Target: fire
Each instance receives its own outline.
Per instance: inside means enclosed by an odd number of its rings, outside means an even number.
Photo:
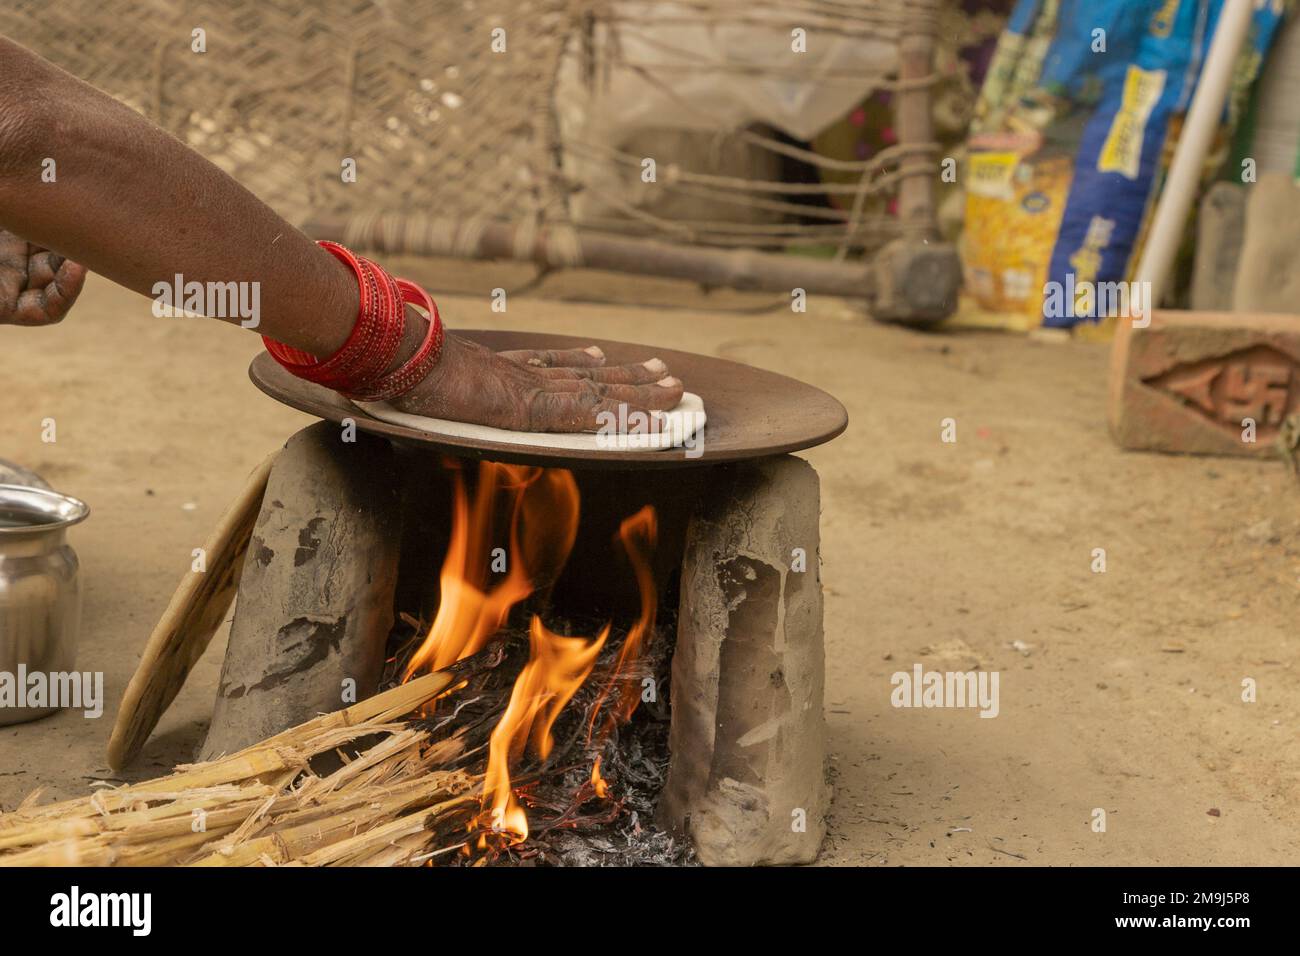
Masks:
[[[551,729],[560,712],[589,675],[609,633],[608,625],[594,641],[556,635],[545,628],[538,617],[533,616],[530,628],[530,658],[515,683],[508,706],[490,737],[488,766],[484,782],[484,807],[490,803],[489,817],[492,830],[508,834],[511,842],[522,842],[528,835],[527,819],[513,792],[508,767],[522,755],[526,743],[531,742],[535,753],[543,760],[550,754],[553,744]]]
[[[657,523],[655,509],[646,505],[640,511],[626,519],[620,525],[619,536],[633,566],[641,598],[641,614],[625,639],[610,677],[602,689],[598,705],[593,708],[587,735],[588,744],[592,743],[596,721],[602,711],[605,700],[615,691],[618,695],[614,706],[607,714],[602,736],[607,735],[614,725],[630,719],[640,700],[636,685],[626,678],[630,668],[639,659],[648,636],[653,634],[657,609],[657,598],[651,559],[657,539]]]
[[[600,773],[600,767],[601,759],[598,755],[593,764],[591,779],[593,789],[597,797],[603,799],[607,798],[609,794],[608,784],[604,779]]]
[[[450,544],[440,573],[441,597],[433,624],[405,670],[406,681],[424,671],[444,668],[477,652],[502,628],[514,607],[535,592],[552,584],[562,570],[576,539],[581,500],[571,471],[483,462],[472,497],[458,468],[454,474],[453,517]],[[497,835],[496,845],[520,843],[528,837],[528,819],[512,787],[510,771],[528,748],[543,762],[554,748],[552,729],[561,711],[590,676],[611,632],[608,623],[594,639],[552,633],[535,614],[529,626],[530,658],[515,681],[508,704],[491,735],[480,814],[469,826]],[[641,598],[641,613],[623,643],[593,707],[586,737],[589,749],[598,749],[613,727],[629,718],[639,702],[638,688],[628,676],[654,629],[657,599],[650,559],[657,535],[655,510],[647,506],[621,523],[619,536],[632,564]],[[508,514],[508,544],[505,567],[493,567],[492,545],[499,520]],[[609,783],[601,776],[599,756],[592,767],[591,782],[597,797],[608,797]],[[489,846],[486,832],[478,840],[480,850]],[[601,732],[596,736],[596,721],[603,716]],[[504,578],[492,584],[491,577],[504,573]]]
[[[580,510],[578,490],[572,473],[563,469],[548,469],[483,462],[480,466],[472,507],[459,468],[454,474],[452,535],[440,575],[442,597],[429,634],[409,662],[403,677],[406,681],[424,671],[441,669],[477,652],[503,626],[512,608],[531,594],[540,583],[552,581],[566,561],[576,536]],[[511,516],[505,578],[492,586],[488,583],[494,569],[490,549],[501,506],[501,498]]]

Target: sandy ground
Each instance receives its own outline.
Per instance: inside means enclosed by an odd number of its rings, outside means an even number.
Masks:
[[[813,299],[807,316],[757,308],[771,299],[702,295],[670,285],[574,274],[547,281],[539,292],[678,303],[677,308],[565,303],[533,293],[512,295],[506,316],[490,312],[481,271],[422,262],[403,270],[443,291],[448,274],[476,295],[439,297],[451,326],[523,328],[663,343],[740,360],[815,382],[844,401],[852,420],[846,436],[807,455],[821,473],[829,725],[835,793],[824,864],[1241,864],[1294,862],[1300,843],[1300,692],[1297,686],[1295,621],[1300,589],[1300,491],[1278,464],[1120,453],[1110,442],[1104,422],[1105,347],[985,333],[927,335],[872,323],[839,301]],[[246,380],[245,367],[260,346],[254,336],[205,320],[153,319],[147,301],[95,278],[69,321],[50,330],[0,329],[3,378],[0,454],[41,471],[54,486],[89,501],[94,516],[73,532],[87,588],[80,668],[105,671],[108,711],[96,722],[71,713],[0,731],[0,806],[9,807],[39,785],[50,799],[83,794],[94,780],[115,780],[103,758],[113,714],[148,634],[197,548],[255,463],[309,419],[264,397]],[[890,675],[920,662],[929,671],[979,667],[1000,673],[1000,715],[890,707]],[[209,718],[225,633],[198,666],[129,779],[154,775],[191,756]],[[957,443],[940,442],[940,421],[957,419]],[[1107,550],[1107,572],[1091,571],[1093,548]],[[41,422],[57,421],[57,443],[41,442]],[[1090,829],[1094,807],[1107,811],[1106,833]],[[1240,700],[1246,677],[1258,683],[1258,702]]]

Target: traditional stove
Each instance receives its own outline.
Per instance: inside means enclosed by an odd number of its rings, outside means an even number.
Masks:
[[[545,581],[531,581],[528,603],[560,618],[676,620],[670,687],[669,768],[657,808],[658,823],[692,840],[698,859],[709,865],[782,864],[813,861],[824,836],[829,793],[825,770],[823,623],[819,563],[819,479],[809,463],[788,454],[835,438],[848,424],[841,403],[815,387],[743,364],[648,346],[547,334],[483,331],[457,333],[496,350],[601,347],[612,365],[659,357],[705,402],[708,418],[701,446],[688,456],[679,450],[562,450],[435,435],[374,419],[333,392],[294,378],[264,354],[253,360],[249,376],[269,396],[324,420],[292,436],[272,467],[240,582],[235,616],[204,758],[232,752],[320,713],[341,708],[340,686],[363,698],[376,691],[392,666],[390,638],[399,619],[434,619],[447,601],[449,554],[457,547],[479,550],[460,558],[479,601],[516,556],[463,538],[463,520],[484,481],[508,485],[527,469],[556,469],[557,482],[573,489],[573,529],[547,532],[569,540],[562,569]],[[655,518],[649,592],[619,559],[618,535],[632,515],[647,513]],[[539,510],[570,508],[565,495]]]

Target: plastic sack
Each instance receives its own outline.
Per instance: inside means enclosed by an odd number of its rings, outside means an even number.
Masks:
[[[1103,318],[1105,298],[1092,292],[1100,284],[1126,281],[1137,259],[1144,230],[1223,5],[1223,0],[1108,0],[1053,2],[1020,0],[1011,17],[980,96],[969,142],[966,218],[962,247],[967,289],[982,307],[1028,317],[1027,324],[1066,327]],[[1281,19],[1281,6],[1265,3],[1256,6],[1248,41],[1240,58],[1219,138],[1225,141],[1245,90],[1253,80]],[[1050,289],[1067,289],[1066,308]]]

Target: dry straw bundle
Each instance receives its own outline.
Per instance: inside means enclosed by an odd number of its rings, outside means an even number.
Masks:
[[[461,739],[455,736],[434,742],[426,729],[401,719],[448,691],[458,676],[440,671],[409,682],[346,709],[323,715],[235,754],[214,761],[180,767],[171,775],[45,806],[37,806],[35,793],[13,812],[0,814],[0,866],[284,865],[416,865],[462,846],[469,816],[477,812],[481,780],[460,769],[443,769],[462,753]],[[343,762],[336,770],[318,775],[309,761],[337,751]]]

